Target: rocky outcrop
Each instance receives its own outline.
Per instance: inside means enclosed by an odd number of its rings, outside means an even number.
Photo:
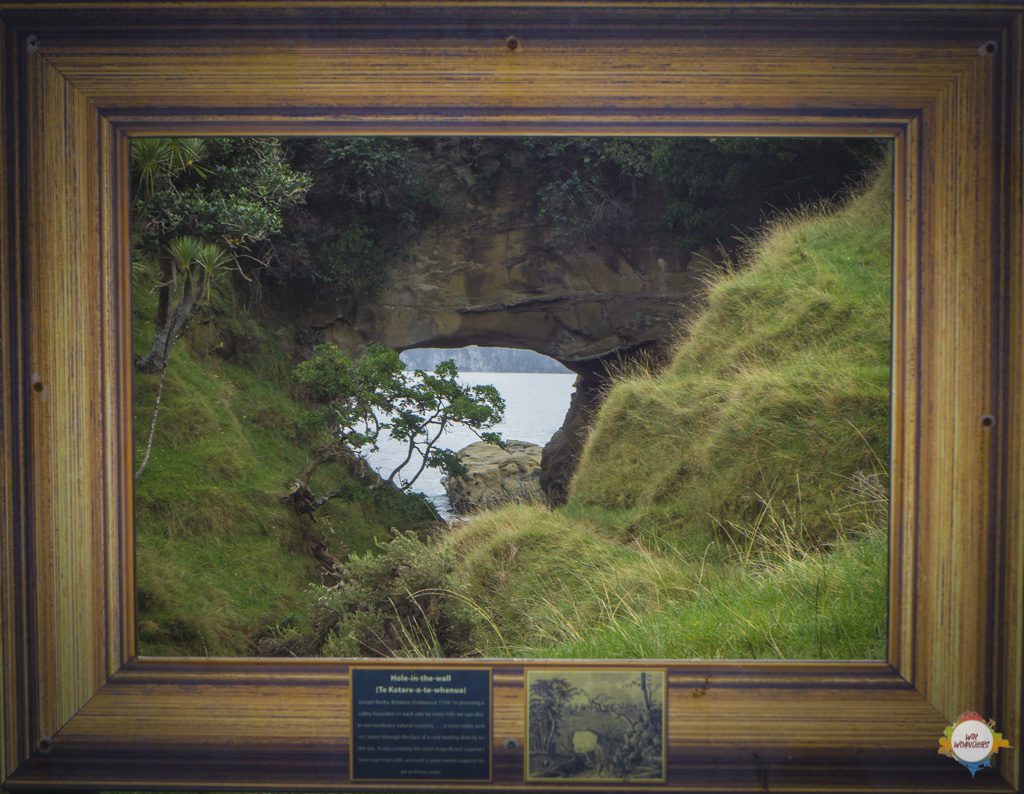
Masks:
[[[494,507],[507,502],[525,502],[544,501],[540,483],[542,449],[539,445],[518,441],[508,441],[504,447],[481,441],[467,446],[458,452],[459,461],[467,468],[466,476],[446,478],[443,483],[455,513],[463,514]]]
[[[550,356],[580,375],[573,406],[551,452],[545,454],[545,489],[556,501],[563,496],[584,438],[580,435],[590,410],[599,398],[603,364],[672,339],[702,286],[707,267],[670,239],[642,236],[603,250],[565,241],[550,227],[537,221],[535,191],[510,177],[485,199],[467,194],[462,202],[448,201],[442,217],[427,227],[404,260],[391,264],[388,284],[371,300],[326,300],[311,308],[307,321],[310,331],[354,353],[374,342],[402,351],[415,348],[455,348],[472,345],[524,348]]]
[[[595,367],[578,374],[568,410],[562,426],[543,448],[540,484],[550,504],[557,505],[564,503],[568,496],[570,482],[575,470],[586,439],[586,433],[599,408],[607,381],[607,374],[604,367]]]
[[[563,253],[545,242],[545,229],[525,227],[491,231],[476,240],[436,239],[436,246],[422,241],[419,253],[375,300],[355,305],[349,313],[327,307],[310,321],[328,340],[354,351],[373,341],[399,350],[426,347],[456,348],[472,344],[530,349],[554,358],[572,369],[574,362],[586,362],[669,337],[678,327],[688,304],[700,288],[700,275],[678,251],[642,250],[625,259],[585,250]],[[456,238],[458,230],[448,230]]]
[[[374,342],[402,351],[413,348],[452,348],[479,345],[529,349],[550,356],[573,369],[573,362],[587,362],[669,337],[677,328],[692,297],[701,290],[704,264],[669,235],[646,232],[605,244],[601,249],[563,236],[558,229],[538,219],[537,186],[521,169],[507,167],[487,193],[471,186],[451,187],[439,216],[429,224],[399,261],[388,264],[388,281],[376,295],[349,301],[324,295],[324,301],[309,308],[308,325],[322,330],[328,340],[353,351]]]
[[[433,370],[441,361],[452,359],[461,372],[534,373],[566,374],[568,370],[555,360],[532,351],[518,348],[481,347],[475,344],[462,348],[453,349],[445,348],[419,348],[405,351],[401,355],[402,362],[410,369]]]

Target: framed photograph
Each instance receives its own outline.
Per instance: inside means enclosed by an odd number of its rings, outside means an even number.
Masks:
[[[635,668],[624,670],[528,669],[526,673],[527,715],[526,780],[552,783],[578,781],[630,783],[652,782],[663,783],[666,778],[666,737],[665,680],[663,671]]]
[[[461,3],[13,1],[0,6],[0,745],[0,784],[9,791],[78,789],[718,791],[1021,790],[1024,483],[1024,14],[1016,2],[883,4],[863,2]],[[876,146],[880,164],[851,201],[789,218],[788,247],[772,249],[800,270],[826,219],[853,240],[804,284],[805,305],[756,303],[732,248],[702,247],[677,218],[715,215],[710,193],[672,194],[655,215],[638,212],[645,187],[688,172],[696,152],[799,160],[781,141],[799,141],[842,156]],[[615,398],[593,423],[580,472],[553,479],[538,446],[495,436],[501,389],[464,379],[428,351],[398,364],[397,352],[512,341],[570,366],[575,393]],[[476,458],[427,445],[420,466],[364,469],[354,450],[382,446],[364,423],[386,425],[412,448],[445,394],[485,445]],[[461,529],[384,533],[410,519],[412,482],[433,463],[438,472],[433,507],[481,511]],[[309,322],[283,331],[272,324],[273,288],[259,315],[252,307],[269,261],[289,263],[287,290],[303,284]],[[736,343],[724,359],[668,303],[707,263],[705,326]],[[772,205],[798,213],[779,174],[769,172],[775,199],[736,180],[728,207]],[[793,483],[766,476],[739,499],[726,488],[735,472],[759,478],[770,455],[795,462]],[[858,495],[802,477],[804,460],[826,460],[850,449],[850,467],[833,472]],[[786,327],[808,342],[776,371],[757,368]],[[497,198],[528,207],[531,229],[480,220]],[[637,352],[673,322],[680,328],[668,366]],[[587,384],[586,362],[629,349],[602,387]],[[490,464],[506,470],[499,509],[478,489]],[[402,277],[377,285],[372,264],[385,243]],[[851,532],[816,537],[799,518],[814,512]],[[344,504],[355,488],[374,511],[374,526]],[[782,413],[813,434],[787,448]],[[546,506],[519,489],[540,468]],[[501,279],[458,269],[492,256]],[[375,384],[359,399],[334,393],[356,379]],[[698,359],[719,368],[699,383],[685,367]],[[222,574],[234,560],[247,560],[258,579]],[[740,582],[721,573],[738,559],[756,574]],[[710,433],[700,449],[683,443],[698,423]],[[204,208],[186,224],[181,202],[192,195]],[[537,407],[554,399],[529,385],[523,401]],[[853,388],[852,370],[870,374],[870,395]],[[760,413],[729,412],[740,392]],[[528,562],[532,592],[511,588]],[[329,323],[316,315],[318,299],[335,301]],[[855,404],[870,423],[840,421]],[[789,283],[764,269],[760,287]],[[671,233],[678,261],[656,244]]]

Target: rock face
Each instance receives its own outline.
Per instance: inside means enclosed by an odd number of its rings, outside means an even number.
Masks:
[[[424,229],[407,258],[390,266],[392,277],[374,298],[355,301],[327,300],[311,309],[305,322],[311,332],[354,353],[373,342],[401,351],[417,348],[454,348],[475,345],[529,349],[552,357],[580,376],[574,406],[551,454],[544,457],[559,469],[544,479],[547,492],[554,502],[562,498],[582,443],[583,418],[598,398],[602,378],[595,376],[607,363],[630,357],[631,352],[659,345],[673,337],[701,289],[707,266],[671,240],[645,237],[623,241],[613,250],[600,251],[562,240],[553,229],[537,221],[535,193],[509,176],[492,197],[482,201],[468,192],[462,201],[449,201],[441,218]]]
[[[389,279],[376,295],[349,302],[328,298],[310,309],[307,325],[322,331],[326,339],[354,352],[373,342],[401,351],[414,348],[456,348],[471,345],[523,348],[545,354],[574,369],[573,362],[588,362],[625,350],[665,339],[675,332],[692,298],[703,288],[702,274],[708,266],[666,234],[640,233],[599,249],[561,235],[556,227],[538,219],[537,186],[522,170],[502,168],[492,191],[482,194],[474,186],[452,186],[438,217],[426,225],[405,256],[388,265]]]
[[[309,322],[322,330],[328,340],[353,351],[375,342],[400,350],[415,348],[455,348],[473,344],[530,349],[551,357],[573,369],[573,362],[587,362],[627,349],[668,338],[677,329],[689,303],[701,287],[700,274],[679,251],[648,249],[635,252],[627,259],[582,250],[564,253],[548,244],[545,228],[526,227],[476,231],[476,239],[457,239],[463,230],[449,228],[447,237],[437,238],[433,229],[420,242],[414,260],[401,264],[401,278],[394,278],[376,299],[350,308],[324,306]]]
[[[440,362],[449,359],[453,360],[460,372],[529,373],[567,374],[569,370],[556,361],[533,351],[517,348],[484,347],[473,345],[462,348],[451,349],[441,348],[420,348],[404,351],[400,357],[409,369],[433,370]]]
[[[540,485],[550,503],[557,505],[564,503],[568,496],[570,482],[575,470],[586,439],[586,432],[599,408],[608,376],[604,365],[578,372],[572,397],[562,426],[543,448]]]
[[[458,458],[467,470],[466,476],[446,478],[443,483],[455,512],[463,514],[494,507],[507,502],[545,501],[540,482],[542,449],[539,445],[518,441],[509,441],[504,449],[491,443],[480,441],[467,446],[458,452]]]

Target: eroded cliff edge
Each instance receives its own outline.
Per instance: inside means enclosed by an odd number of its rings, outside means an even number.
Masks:
[[[400,350],[424,347],[460,347],[472,344],[530,349],[554,358],[577,374],[576,392],[562,428],[545,448],[542,483],[550,499],[560,501],[573,471],[590,413],[596,408],[609,368],[619,367],[642,351],[657,350],[672,337],[700,290],[704,268],[699,257],[684,251],[670,237],[654,235],[621,240],[619,245],[598,247],[567,239],[554,227],[537,220],[533,186],[508,178],[486,202],[476,201],[470,186],[463,186],[458,200],[449,200],[437,222],[425,229],[402,260],[388,265],[393,275],[377,296],[364,301],[317,301],[306,322],[328,340],[353,351],[375,342]]]

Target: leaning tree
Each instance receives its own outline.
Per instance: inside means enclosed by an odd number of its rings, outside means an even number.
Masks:
[[[316,496],[308,485],[315,472],[327,463],[340,462],[364,476],[369,474],[359,453],[376,450],[386,435],[404,446],[403,459],[384,477],[380,484],[408,492],[427,468],[439,469],[451,476],[465,473],[455,452],[440,445],[444,432],[454,427],[468,428],[481,439],[501,444],[500,436],[487,430],[502,420],[505,404],[496,388],[490,385],[467,386],[459,381],[457,367],[451,359],[441,363],[431,372],[420,370],[406,372],[397,352],[379,345],[371,345],[355,360],[334,344],[318,344],[311,357],[294,368],[293,376],[300,394],[311,403],[306,422],[318,439],[305,467],[293,484],[288,498],[304,512],[312,512],[347,491],[330,489]]]

